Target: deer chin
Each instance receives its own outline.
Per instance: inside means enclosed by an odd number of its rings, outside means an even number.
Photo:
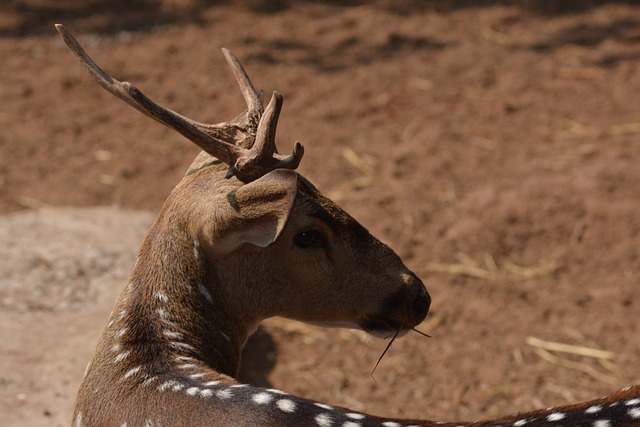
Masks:
[[[387,318],[372,316],[364,316],[359,323],[359,328],[371,335],[375,337],[385,339],[397,334],[398,338],[404,336],[411,328],[395,320]]]

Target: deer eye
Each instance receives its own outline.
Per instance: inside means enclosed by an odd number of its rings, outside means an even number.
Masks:
[[[305,248],[314,247],[319,245],[323,243],[323,237],[319,230],[309,230],[299,233],[293,237],[293,241],[296,246],[301,248]]]

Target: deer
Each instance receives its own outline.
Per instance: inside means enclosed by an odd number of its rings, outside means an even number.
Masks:
[[[275,91],[266,107],[237,58],[228,50],[222,49],[247,105],[247,110],[230,121],[217,124],[201,124],[155,103],[132,84],[116,80],[98,67],[64,25],[55,26],[73,55],[99,85],[145,115],[179,132],[202,149],[167,199],[141,244],[135,266],[113,309],[80,386],[75,403],[72,426],[144,426],[296,426],[341,427],[460,426],[640,426],[640,385],[635,385],[588,402],[509,415],[495,420],[447,423],[427,420],[384,418],[295,396],[281,390],[240,383],[237,378],[242,348],[263,319],[279,316],[322,326],[356,328],[378,338],[402,336],[425,320],[432,300],[421,279],[406,267],[399,256],[296,171],[305,150],[299,142],[288,157],[278,153],[275,142],[276,127],[284,97]]]

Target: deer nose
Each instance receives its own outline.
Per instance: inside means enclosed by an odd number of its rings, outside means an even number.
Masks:
[[[416,325],[421,323],[426,317],[431,303],[431,298],[425,288],[422,288],[418,293],[417,297],[413,305],[413,311],[415,318]]]

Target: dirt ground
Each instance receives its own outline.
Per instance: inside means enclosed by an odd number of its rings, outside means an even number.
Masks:
[[[330,403],[387,416],[469,420],[596,397],[640,380],[640,7],[628,2],[591,2],[593,6],[554,10],[479,2],[374,2],[337,7],[338,3],[251,1],[214,6],[206,1],[78,2],[31,0],[0,5],[0,336],[0,424],[8,426],[68,426],[71,407],[86,364],[115,299],[133,263],[139,241],[170,190],[198,151],[176,134],[126,106],[93,83],[64,47],[51,25],[64,22],[99,63],[118,79],[131,81],[158,102],[197,120],[216,122],[230,119],[243,109],[242,100],[218,48],[229,47],[240,58],[257,86],[285,94],[278,136],[283,152],[299,139],[307,150],[300,171],[399,253],[428,286],[433,298],[432,312],[421,328],[433,338],[412,334],[395,342],[371,379],[370,373],[387,343],[347,331],[325,330],[279,319],[268,321],[246,348],[242,379]],[[543,349],[546,341],[606,350],[612,354],[586,356]]]

